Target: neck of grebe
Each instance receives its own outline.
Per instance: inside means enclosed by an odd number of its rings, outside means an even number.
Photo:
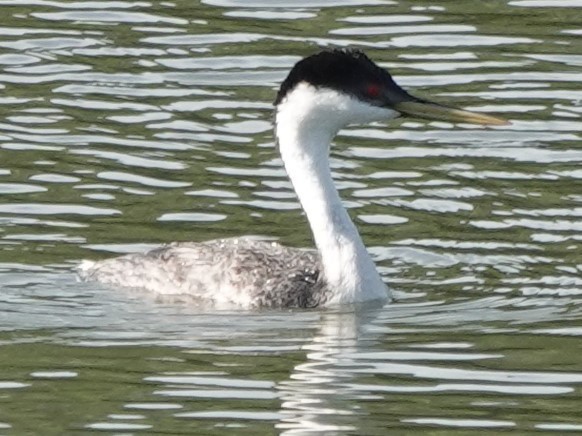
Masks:
[[[339,129],[344,123],[332,117],[318,117],[316,112],[306,110],[289,99],[278,107],[276,118],[276,133],[280,151],[286,170],[309,222],[321,259],[325,281],[332,293],[331,303],[349,303],[377,299],[387,299],[387,289],[365,247],[357,230],[342,203],[332,178],[329,162],[329,150],[331,141]]]

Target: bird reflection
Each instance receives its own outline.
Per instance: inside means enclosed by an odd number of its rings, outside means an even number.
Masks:
[[[369,341],[373,340],[373,334],[369,330],[370,324],[380,311],[368,307],[360,306],[353,310],[323,313],[319,330],[310,343],[302,347],[306,353],[306,361],[295,366],[288,380],[279,383],[277,387],[280,391],[281,405],[281,418],[276,427],[285,435],[310,434],[314,433],[331,434],[356,431],[358,428],[355,417],[365,413],[352,401],[354,394],[348,387],[354,376],[350,369],[362,365],[350,357],[356,354],[365,341],[368,349],[370,345]]]

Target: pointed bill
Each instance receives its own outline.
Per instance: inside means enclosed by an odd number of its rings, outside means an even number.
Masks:
[[[439,120],[451,122],[468,123],[482,125],[510,125],[509,121],[496,117],[484,114],[448,107],[434,103],[415,100],[417,101],[403,101],[392,105],[395,109],[405,115],[432,120]]]

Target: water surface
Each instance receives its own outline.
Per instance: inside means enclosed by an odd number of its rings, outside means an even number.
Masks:
[[[578,1],[511,0],[490,2],[351,0],[309,2],[220,0],[160,2],[137,1],[67,2],[0,1],[0,434],[354,434],[379,435],[427,431],[444,435],[509,431],[563,434],[581,432],[582,353],[582,169],[582,55],[582,8]],[[383,308],[349,307],[340,310],[242,313],[203,311],[184,303],[77,282],[73,268],[79,261],[146,249],[165,242],[252,234],[276,239],[293,246],[312,246],[312,238],[272,142],[271,109],[278,84],[297,60],[323,47],[359,47],[392,73],[412,94],[507,117],[513,125],[494,129],[409,119],[344,129],[332,151],[333,172],[347,206],[398,301]]]

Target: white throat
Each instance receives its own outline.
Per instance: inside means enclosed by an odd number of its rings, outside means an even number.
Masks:
[[[277,107],[276,120],[276,135],[284,165],[307,217],[321,258],[324,277],[333,294],[330,304],[349,303],[378,299],[385,300],[388,296],[388,291],[364,245],[358,232],[342,203],[332,178],[329,163],[330,144],[337,131],[349,123],[359,123],[396,117],[398,112],[372,106],[339,92],[328,89],[317,89],[305,83],[299,83]]]

